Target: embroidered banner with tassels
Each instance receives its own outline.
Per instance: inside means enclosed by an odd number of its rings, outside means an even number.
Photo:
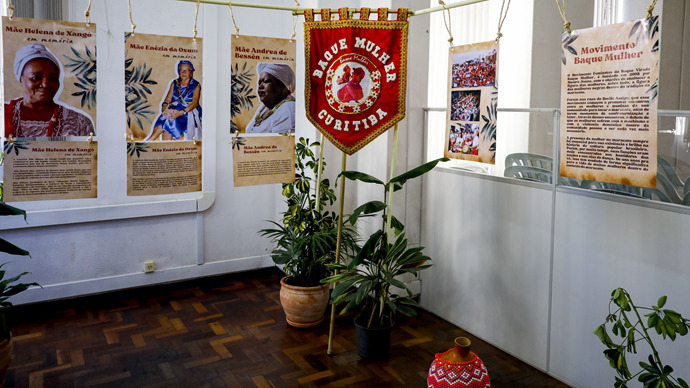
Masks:
[[[359,150],[405,117],[405,104],[407,60],[407,40],[408,32],[407,9],[398,9],[397,20],[388,20],[388,8],[378,8],[378,20],[369,20],[370,8],[361,8],[359,19],[349,19],[348,9],[339,9],[339,20],[331,21],[330,9],[320,10],[321,21],[314,21],[314,10],[305,10],[305,25],[306,85],[305,89],[306,111],[309,120],[335,145],[344,152],[350,155]]]

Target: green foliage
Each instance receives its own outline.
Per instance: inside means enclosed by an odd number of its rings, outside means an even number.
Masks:
[[[83,54],[71,47],[74,57],[64,55],[67,60],[65,68],[71,71],[76,76],[77,80],[73,85],[82,90],[72,93],[72,96],[81,96],[81,107],[87,106],[89,110],[96,104],[97,66],[95,47],[93,54],[88,46],[84,46],[84,50]]]
[[[674,371],[671,366],[663,364],[650,334],[651,328],[664,339],[669,338],[673,341],[679,336],[685,336],[690,329],[690,320],[684,318],[678,313],[669,309],[663,309],[667,300],[667,296],[662,296],[654,306],[650,307],[635,306],[629,293],[624,288],[618,288],[612,291],[609,307],[609,313],[604,324],[597,327],[594,333],[607,348],[604,353],[610,365],[618,374],[615,381],[614,387],[619,388],[627,387],[627,383],[635,378],[646,387],[689,388],[687,383],[681,378],[675,378],[670,374]],[[626,357],[627,353],[637,353],[637,344],[640,340],[646,342],[652,352],[648,357],[649,363],[642,362],[638,363],[642,369],[634,374],[630,371]],[[639,312],[648,310],[646,324]],[[606,324],[611,324],[611,332],[616,340],[612,339],[607,331]],[[613,305],[617,306],[616,311],[611,311]]]
[[[415,273],[431,266],[422,264],[431,258],[422,254],[423,247],[408,248],[408,240],[403,232],[404,225],[391,215],[391,227],[397,237],[391,242],[387,241],[390,237],[387,231],[388,194],[390,189],[394,191],[400,190],[407,181],[420,176],[431,170],[441,161],[450,160],[445,158],[440,158],[417,167],[393,178],[386,183],[370,175],[355,171],[343,171],[342,173],[347,179],[380,185],[383,189],[384,201],[370,201],[358,207],[348,219],[353,226],[359,218],[373,216],[380,213],[383,219],[381,228],[372,234],[348,264],[330,264],[329,269],[336,271],[334,275],[323,280],[324,283],[337,283],[331,295],[331,304],[344,305],[341,314],[359,306],[361,315],[367,316],[366,327],[387,327],[395,314],[415,315],[417,303],[412,297],[412,293],[407,286],[395,277],[405,273]],[[407,295],[398,295],[391,292],[392,286],[402,289]]]
[[[321,146],[318,142],[310,143],[308,139],[300,138],[296,145],[295,167],[296,171],[295,182],[282,184],[283,192],[288,208],[284,213],[282,223],[272,222],[274,228],[261,229],[260,233],[272,239],[277,244],[271,255],[276,264],[283,264],[289,284],[299,286],[317,286],[323,278],[329,275],[327,265],[335,261],[336,247],[338,235],[338,214],[323,209],[328,205],[332,205],[336,198],[335,193],[331,187],[328,179],[324,179],[320,182],[319,199],[316,193],[316,186],[311,176],[317,176],[318,161],[311,147]],[[353,228],[346,225],[342,227],[341,246],[341,256],[356,249],[356,234]]]
[[[246,61],[243,65],[242,69],[239,69],[238,63],[234,63],[234,67],[231,67],[231,118],[234,118],[241,113],[242,110],[253,107],[253,100],[257,97],[254,93],[251,83],[254,76],[251,65],[248,69]],[[231,121],[231,133],[236,133],[239,129],[237,125],[234,121]]]
[[[10,338],[10,329],[7,317],[8,310],[12,307],[12,303],[8,299],[12,296],[24,291],[31,286],[41,286],[36,282],[27,283],[22,283],[18,281],[29,272],[23,272],[18,275],[12,277],[6,278],[6,272],[3,268],[8,262],[0,264],[0,307],[0,341]],[[28,251],[24,250],[5,240],[0,237],[0,252],[12,255],[30,256]],[[0,216],[23,215],[26,221],[26,211],[10,206],[3,202],[0,202]]]
[[[15,155],[19,155],[19,150],[26,150],[31,143],[32,142],[22,139],[18,140],[16,139],[10,142],[6,140],[4,144],[4,153],[9,154],[14,151]],[[4,162],[4,155],[3,160]]]
[[[127,124],[131,129],[132,120],[136,121],[139,128],[144,128],[142,120],[146,120],[150,123],[152,119],[148,117],[155,114],[148,101],[148,97],[152,92],[147,85],[157,85],[156,81],[150,79],[152,71],[152,69],[147,69],[146,63],[132,68],[133,58],[125,58],[125,105],[127,117]]]

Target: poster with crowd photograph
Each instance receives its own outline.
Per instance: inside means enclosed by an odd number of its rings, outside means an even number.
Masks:
[[[449,108],[447,112],[445,144],[444,157],[495,164],[496,146],[496,120],[498,92],[497,83],[497,73],[498,45],[497,41],[491,41],[450,48],[449,65],[450,71],[448,81]]]
[[[235,187],[279,183],[295,182],[295,141],[293,136],[234,136],[232,141],[233,163],[233,178]]]
[[[155,195],[201,191],[202,94],[202,38],[197,38],[125,33],[125,60],[124,65],[127,150],[128,195]]]
[[[97,196],[96,177],[97,146],[92,136],[96,134],[96,67],[96,24],[91,24],[33,19],[2,17],[2,27],[4,124],[4,151],[6,155],[3,172],[5,201],[20,201],[93,198]]]
[[[647,21],[643,19],[624,23],[574,31],[563,36],[562,48],[560,168],[563,177],[656,188],[657,161],[657,110],[659,43],[659,21],[656,15]]]
[[[246,36],[231,36],[231,114],[230,133],[263,134],[294,133],[295,127],[296,40]]]

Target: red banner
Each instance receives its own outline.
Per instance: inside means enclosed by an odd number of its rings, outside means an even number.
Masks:
[[[398,20],[388,20],[388,8],[378,9],[379,20],[368,20],[370,9],[362,8],[359,20],[348,20],[347,8],[339,10],[339,20],[331,21],[329,9],[321,10],[321,21],[314,21],[314,10],[305,10],[305,25],[306,87],[305,95],[307,117],[331,142],[344,152],[350,155],[359,150],[405,117],[405,106],[408,26],[406,9],[398,9]]]

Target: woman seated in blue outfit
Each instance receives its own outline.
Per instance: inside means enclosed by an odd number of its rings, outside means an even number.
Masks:
[[[199,104],[201,93],[201,84],[193,78],[194,68],[190,61],[182,60],[177,65],[178,78],[172,81],[166,96],[161,105],[161,113],[154,122],[152,133],[144,140],[159,140],[162,134],[162,140],[178,140],[183,137],[188,140],[201,140],[201,122],[202,110]]]

